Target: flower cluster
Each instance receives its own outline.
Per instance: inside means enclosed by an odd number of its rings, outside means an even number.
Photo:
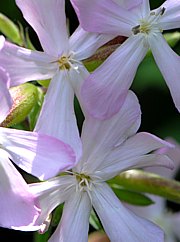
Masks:
[[[146,132],[138,132],[141,122],[141,109],[136,95],[129,90],[139,64],[145,56],[150,46],[154,57],[166,81],[178,110],[180,110],[180,83],[178,83],[180,75],[179,58],[170,48],[163,38],[162,31],[180,27],[180,2],[176,0],[167,0],[160,8],[150,11],[149,0],[130,0],[126,1],[116,0],[71,0],[72,5],[76,11],[80,24],[73,34],[69,36],[66,23],[65,6],[65,0],[16,0],[17,5],[21,11],[26,21],[32,26],[38,37],[43,51],[32,50],[15,44],[0,36],[0,124],[4,121],[12,111],[14,101],[10,91],[12,87],[18,86],[30,81],[50,80],[39,115],[32,131],[0,126],[0,226],[23,231],[38,231],[43,234],[48,230],[51,215],[57,206],[64,204],[63,211],[60,222],[48,242],[88,242],[89,220],[92,209],[99,218],[106,233],[112,242],[155,242],[162,242],[164,237],[162,229],[150,221],[137,215],[123,205],[107,182],[120,173],[128,170],[155,166],[173,169],[173,160],[165,154],[153,152],[161,148],[173,148],[172,144]],[[93,72],[89,73],[84,64],[84,60],[90,57],[101,47],[119,35],[127,37],[123,44],[119,47]],[[78,128],[74,105],[74,97],[77,98],[85,118],[82,129]],[[18,170],[17,166],[38,179],[37,183],[27,183]]]

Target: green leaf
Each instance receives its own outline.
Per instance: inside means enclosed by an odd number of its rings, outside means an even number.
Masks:
[[[19,29],[16,24],[13,23],[13,21],[11,21],[8,17],[1,13],[0,14],[0,32],[2,32],[8,39],[14,43],[21,45],[22,45],[23,42],[22,41],[21,35]]]
[[[156,174],[142,171],[140,170],[131,170],[124,172],[119,175],[109,182],[118,184],[128,190],[129,190],[137,192],[148,193],[156,195],[161,196],[171,201],[178,203],[180,203],[180,182],[162,177]]]
[[[48,88],[50,81],[50,79],[46,79],[48,80],[38,80],[37,82],[42,86]]]
[[[118,198],[122,201],[129,203],[133,205],[146,206],[150,205],[154,203],[151,199],[143,194],[128,190],[124,189],[122,186],[112,183],[114,184],[110,184],[110,185]]]
[[[37,88],[35,85],[28,83],[26,83],[15,87],[13,87],[10,89],[10,93],[12,97],[13,101],[13,104],[11,109],[10,112],[6,118],[1,124],[2,127],[9,127],[17,124],[22,122],[27,116],[30,112],[36,103],[38,98],[38,95]]]
[[[132,89],[136,91],[137,90],[143,91],[147,89],[147,88],[154,87],[160,88],[161,90],[166,91],[167,89],[167,87],[164,79],[162,75],[153,58],[154,57],[149,56],[144,59],[139,66],[134,80],[132,85]]]
[[[50,234],[50,231],[49,230],[43,234],[38,234],[40,233],[36,232],[35,231],[33,241],[36,242],[47,242],[49,238]]]
[[[92,210],[90,215],[89,222],[96,230],[101,230],[102,228],[102,226],[95,212],[93,211],[95,210]]]

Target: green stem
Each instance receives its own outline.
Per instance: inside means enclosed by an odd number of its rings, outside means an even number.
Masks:
[[[127,189],[138,192],[148,193],[160,196],[177,203],[180,203],[180,182],[173,180],[167,179],[153,173],[150,173],[139,170],[131,170],[122,173],[113,179],[112,182],[114,182],[122,186]]]

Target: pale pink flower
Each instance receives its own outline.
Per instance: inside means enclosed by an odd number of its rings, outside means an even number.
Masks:
[[[169,47],[162,34],[163,30],[175,29],[180,27],[180,0],[167,0],[158,8],[150,11],[149,0],[134,1],[132,0],[127,1],[115,0],[103,0],[99,1],[95,0],[70,0],[73,4],[80,21],[81,26],[87,31],[99,33],[125,36],[129,37],[100,67],[96,69],[94,73],[87,78],[82,87],[82,97],[87,110],[95,117],[102,119],[110,117],[120,109],[134,78],[138,66],[145,56],[149,48],[150,48],[157,64],[166,81],[177,109],[180,111],[180,57]]]
[[[65,170],[72,168],[75,164],[76,158],[74,152],[70,146],[55,138],[34,132],[18,130],[10,128],[6,128],[0,127],[0,201],[0,226],[8,228],[23,230],[36,230],[40,227],[36,223],[37,219],[41,212],[37,198],[31,193],[28,186],[11,162],[12,161],[21,168],[40,179],[47,179]],[[4,103],[4,94],[1,86],[0,91],[0,101],[3,100],[3,103],[0,102],[0,108]],[[0,115],[2,122],[5,117],[5,112],[1,110]],[[0,70],[0,74],[6,74]]]
[[[10,159],[17,165],[25,171],[34,175],[40,179],[46,179],[57,173],[70,168],[74,166],[75,162],[75,155],[70,146],[65,144],[59,140],[49,136],[27,131],[23,131],[19,130],[0,127],[0,202],[0,226],[10,228],[24,230],[37,230],[36,221],[40,214],[40,210],[38,202],[34,195],[30,191],[28,186],[11,162]],[[9,79],[7,74],[0,68],[0,120],[3,121],[10,109],[12,100],[8,91],[8,87]]]
[[[22,230],[37,230],[40,226],[36,222],[41,210],[40,210],[38,201],[30,191],[28,186],[11,162],[12,161],[27,172],[32,174],[40,179],[47,179],[63,171],[73,167],[75,163],[75,155],[70,146],[65,144],[59,140],[49,136],[40,134],[33,132],[11,129],[0,127],[0,199],[0,226],[10,228]]]
[[[92,34],[85,31],[79,26],[72,36],[68,37],[65,12],[65,0],[16,0],[16,3],[22,12],[24,17],[36,32],[40,41],[43,51],[35,51],[19,47],[6,41],[0,55],[0,65],[6,69],[10,76],[11,80],[11,87],[28,81],[37,80],[42,80],[52,78],[50,85],[47,92],[39,119],[35,130],[54,136],[71,145],[72,148],[77,152],[76,156],[79,157],[81,153],[80,140],[73,107],[74,91],[79,99],[79,90],[83,80],[88,76],[88,72],[81,61],[92,55],[99,47],[110,39],[110,37],[98,34]],[[54,122],[58,118],[59,122]]]
[[[93,206],[101,220],[103,226],[111,241],[114,242],[122,241],[129,242],[135,242],[154,241],[158,242],[163,241],[163,232],[156,226],[152,223],[137,216],[124,207],[105,181],[110,179],[123,171],[133,168],[152,166],[165,166],[171,168],[173,167],[172,161],[165,155],[151,154],[150,152],[161,147],[171,147],[168,143],[150,134],[142,132],[136,134],[140,124],[140,119],[141,113],[139,104],[135,95],[130,91],[120,111],[110,119],[102,121],[98,120],[86,115],[82,130],[81,140],[82,140],[83,153],[77,164],[71,171],[67,171],[66,174],[51,179],[42,183],[38,183],[30,184],[30,190],[39,201],[42,212],[38,219],[40,232],[44,232],[48,228],[49,222],[49,215],[58,205],[65,202],[62,217],[59,225],[49,241],[52,242],[83,242],[88,241],[88,233],[90,212]]]

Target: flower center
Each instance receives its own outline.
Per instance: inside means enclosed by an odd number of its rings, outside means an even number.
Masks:
[[[70,52],[69,55],[63,55],[59,58],[57,62],[59,66],[59,69],[62,70],[70,70],[71,68],[77,71],[78,71],[79,65],[81,65],[81,62],[75,59],[74,58],[74,52]]]
[[[146,18],[139,20],[140,24],[132,28],[132,31],[134,35],[136,35],[140,33],[147,35],[151,33],[151,32],[155,33],[156,32],[160,32],[164,31],[160,28],[158,21],[159,22],[160,17],[164,14],[165,10],[164,6],[163,8],[161,8],[156,12],[152,11],[149,16],[146,17]]]
[[[68,56],[62,56],[58,61],[59,66],[60,70],[68,70],[72,67],[71,66],[70,60]]]
[[[78,186],[77,188],[81,191],[86,191],[90,190],[91,192],[92,188],[92,184],[90,176],[89,176],[85,174],[77,173],[75,174],[76,178],[77,182],[78,182]]]

